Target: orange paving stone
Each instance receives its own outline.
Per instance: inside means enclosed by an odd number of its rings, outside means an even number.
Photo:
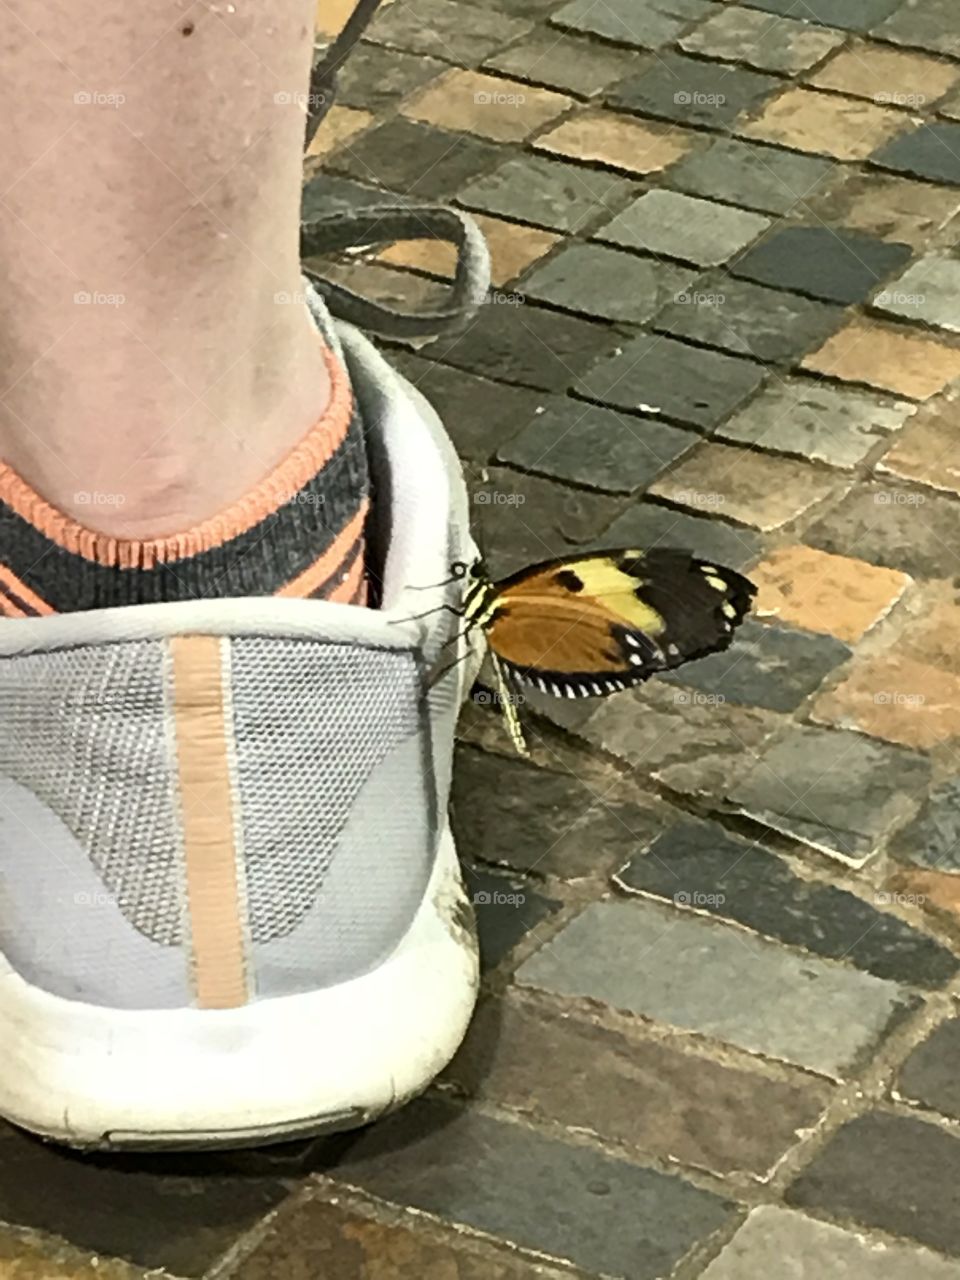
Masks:
[[[891,889],[906,896],[925,909],[933,909],[960,918],[960,874],[928,870],[905,869],[895,873],[888,882]]]
[[[0,1229],[0,1279],[5,1280],[138,1280],[144,1273],[122,1261],[101,1256],[93,1257],[64,1246],[57,1240],[42,1243],[5,1229]]]
[[[905,629],[897,645],[897,650],[915,660],[926,663],[960,677],[960,589],[951,582],[931,586],[913,608],[917,618]]]
[[[812,85],[872,100],[879,105],[891,105],[914,109],[939,99],[960,80],[960,66],[916,53],[902,52],[882,45],[862,44],[840,52],[810,79]]]
[[[955,494],[960,494],[960,401],[948,395],[924,406],[909,423],[890,450],[878,464],[878,471]]]
[[[402,114],[418,121],[451,130],[457,130],[503,142],[520,142],[571,107],[574,102],[568,97],[523,83],[467,70],[455,69],[445,73],[407,101],[401,109]]]
[[[910,119],[896,110],[795,87],[772,101],[758,118],[744,126],[740,132],[750,137],[798,150],[850,161],[866,159],[884,142],[910,126]]]
[[[372,124],[375,118],[371,113],[361,110],[334,105],[322,121],[306,152],[307,161],[328,155]]]
[[[942,669],[897,654],[889,653],[857,662],[847,679],[835,689],[822,695],[813,706],[811,717],[816,722],[854,729],[885,740],[920,749],[930,749],[960,738],[960,677]]]
[[[337,35],[342,29],[347,19],[355,8],[356,0],[318,0],[315,21],[315,30],[318,37],[322,39],[329,39]],[[383,9],[395,0],[382,0]]]
[[[492,264],[491,280],[494,285],[502,285],[517,277],[530,265],[546,254],[561,237],[545,230],[511,223],[502,219],[478,214],[472,214],[486,237]],[[436,240],[400,241],[379,255],[380,260],[394,265],[410,267],[448,278],[453,278],[456,260],[455,246]]]
[[[567,158],[604,164],[633,173],[647,174],[661,171],[687,153],[697,139],[697,135],[667,126],[654,125],[626,116],[604,111],[590,111],[565,121],[534,142],[536,149]]]
[[[849,643],[855,642],[887,614],[903,593],[910,581],[908,576],[896,570],[875,566],[856,559],[830,554],[801,545],[794,545],[777,550],[753,569],[749,575],[759,589],[753,610],[757,616],[796,626],[809,631],[832,635]]]
[[[803,368],[845,381],[858,382],[919,400],[926,400],[943,389],[947,383],[960,375],[960,351],[917,331],[878,324],[861,317],[856,317],[801,363]]]
[[[715,514],[764,531],[781,527],[829,495],[836,485],[836,478],[798,461],[751,450],[710,443],[702,446],[689,455],[667,476],[652,486],[648,492],[681,506],[692,508],[702,514]]]

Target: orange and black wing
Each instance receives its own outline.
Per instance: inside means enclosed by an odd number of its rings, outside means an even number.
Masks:
[[[602,552],[542,563],[497,583],[485,629],[490,646],[512,676],[549,693],[571,697],[604,695],[643,681],[656,672],[674,668],[690,660],[728,647],[734,630],[748,612],[756,588],[742,575],[676,550],[656,549],[646,552],[631,550]]]

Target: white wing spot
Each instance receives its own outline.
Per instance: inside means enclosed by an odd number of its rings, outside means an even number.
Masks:
[[[715,589],[719,591],[726,591],[728,586],[725,580],[720,577],[715,575],[707,574],[707,582]]]
[[[626,635],[626,642],[633,647],[638,648],[640,647],[640,642],[634,634],[628,632]]]
[[[604,690],[600,685],[595,682],[592,682],[591,686],[593,693],[598,696],[602,694]]]
[[[642,666],[644,661],[643,656],[638,653],[629,654],[629,660],[632,665]]]
[[[737,611],[733,604],[726,600],[722,606],[722,610],[726,617],[732,619],[736,617]]]
[[[680,650],[676,644],[670,643],[667,647],[667,652],[670,656],[675,657],[680,656]]]

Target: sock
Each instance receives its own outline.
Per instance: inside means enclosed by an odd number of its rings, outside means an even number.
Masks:
[[[226,597],[277,595],[363,604],[367,601],[364,527],[371,499],[363,426],[345,367],[330,348],[323,347],[331,373],[332,397],[325,415],[292,452],[258,487],[217,515],[178,535],[152,540],[119,539],[87,529],[46,502],[11,469],[0,465],[0,617],[23,617],[145,603]]]

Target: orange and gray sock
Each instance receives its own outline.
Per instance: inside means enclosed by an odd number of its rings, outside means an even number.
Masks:
[[[223,597],[278,595],[362,604],[367,602],[364,529],[370,501],[370,486],[363,426],[344,365],[332,353],[328,355],[334,391],[327,412],[290,455],[253,491],[216,516],[178,535],[152,540],[119,539],[90,530],[52,507],[9,468],[0,466],[0,617],[17,618],[126,605]]]

